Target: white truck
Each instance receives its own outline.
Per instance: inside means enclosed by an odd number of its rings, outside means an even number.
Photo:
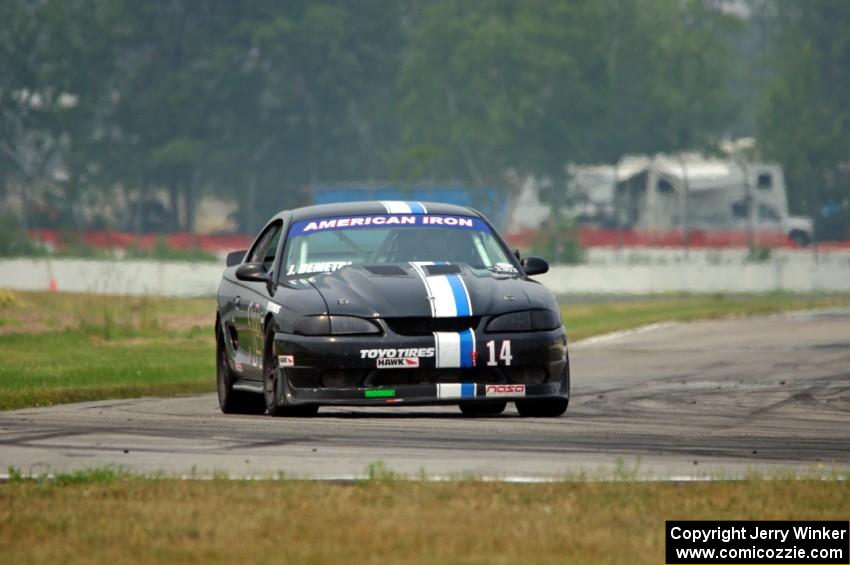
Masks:
[[[803,247],[813,241],[813,221],[809,218],[789,215],[785,182],[782,166],[773,163],[749,162],[728,158],[708,158],[693,153],[650,157],[640,156],[626,157],[616,165],[569,165],[567,171],[569,180],[561,216],[577,218],[582,224],[603,228],[631,229],[638,231],[702,230],[706,232],[753,233],[762,241],[782,241],[784,235]],[[516,232],[538,228],[549,214],[549,206],[539,200],[537,183],[529,179],[512,203],[509,231]]]
[[[613,195],[613,205],[620,227],[652,230],[683,229],[752,231],[758,233],[781,232],[799,245],[808,245],[813,240],[813,224],[810,218],[789,215],[785,180],[781,166],[773,163],[751,162],[727,159],[709,159],[695,155],[680,155],[630,160],[623,163]]]

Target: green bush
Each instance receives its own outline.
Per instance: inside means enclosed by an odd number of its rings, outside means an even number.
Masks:
[[[577,222],[562,217],[559,221],[551,216],[542,225],[532,246],[531,253],[542,257],[554,264],[578,264],[585,261],[585,250],[579,242]]]
[[[168,261],[196,261],[217,262],[218,258],[213,254],[209,253],[197,248],[188,250],[175,249],[169,246],[165,238],[161,237],[156,240],[153,248],[149,250],[145,250],[135,247],[128,249],[127,253],[125,257],[129,259],[146,259]]]
[[[64,229],[60,231],[59,238],[63,245],[53,253],[53,256],[60,258],[104,259],[106,260],[115,259],[115,253],[110,249],[103,249],[95,247],[86,243],[81,233],[73,230]]]
[[[0,215],[0,256],[9,257],[43,255],[47,252],[40,244],[28,238],[24,231],[19,219],[13,212],[2,212]]]
[[[753,263],[763,263],[770,260],[772,253],[771,248],[762,246],[754,246],[750,248],[746,257],[746,262]]]

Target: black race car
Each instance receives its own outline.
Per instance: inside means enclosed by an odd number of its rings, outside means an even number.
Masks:
[[[218,291],[216,328],[218,398],[223,413],[268,413],[272,415],[314,415],[320,405],[373,405],[458,404],[465,415],[499,414],[511,400],[523,416],[560,416],[567,409],[570,384],[567,339],[555,298],[545,287],[527,277],[548,271],[548,263],[534,256],[519,260],[480,213],[469,208],[437,203],[386,201],[311,206],[282,212],[270,219],[249,250],[231,253]]]

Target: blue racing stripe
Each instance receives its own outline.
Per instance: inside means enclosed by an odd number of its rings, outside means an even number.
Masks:
[[[472,353],[474,349],[474,335],[471,329],[459,333],[460,337],[460,368],[473,368],[473,364]]]
[[[468,295],[465,288],[460,279],[459,275],[445,275],[451,287],[457,312],[455,316],[462,317],[469,316],[471,315]]]
[[[461,383],[461,398],[470,398],[475,396],[475,383]]]
[[[418,202],[408,201],[404,203],[410,207],[411,213],[416,214],[425,214],[426,211],[423,205]]]

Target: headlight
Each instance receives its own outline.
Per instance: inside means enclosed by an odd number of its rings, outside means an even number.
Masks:
[[[558,313],[550,310],[532,310],[509,313],[499,316],[493,319],[487,326],[486,331],[492,333],[519,332],[552,330],[561,326],[561,320]]]
[[[330,316],[311,316],[309,317],[304,317],[296,321],[294,325],[294,333],[304,335],[330,335]]]
[[[546,310],[531,310],[531,322],[532,330],[540,331],[558,329],[562,324],[560,313],[556,311]]]
[[[495,318],[488,324],[486,331],[494,333],[511,332],[520,332],[531,331],[531,311],[522,311],[502,315]]]
[[[313,336],[336,335],[381,334],[381,328],[372,321],[361,318],[346,316],[308,316],[300,319],[296,322],[293,329],[296,334]]]
[[[335,335],[362,334],[377,334],[381,333],[380,327],[373,322],[362,318],[343,316],[330,316],[331,333]]]

